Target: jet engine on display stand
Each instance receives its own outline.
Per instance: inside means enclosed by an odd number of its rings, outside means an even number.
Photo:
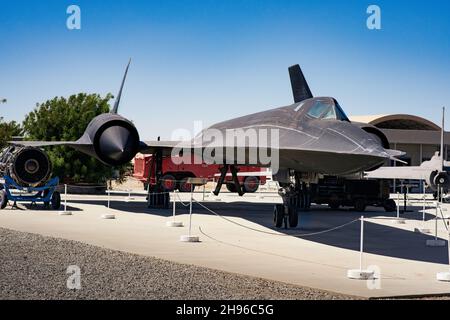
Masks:
[[[52,171],[52,164],[46,152],[40,148],[30,147],[8,146],[1,151],[0,156],[0,174],[4,181],[2,182],[0,194],[0,208],[4,210],[9,200],[15,203],[18,201],[25,201],[33,203],[42,202],[47,207],[51,204],[52,209],[58,210],[60,206],[60,194],[55,190],[59,183],[59,179],[55,178],[51,179]]]

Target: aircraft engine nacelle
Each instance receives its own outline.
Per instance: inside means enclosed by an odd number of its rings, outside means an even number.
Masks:
[[[371,135],[379,142],[382,147],[386,149],[390,149],[390,145],[388,140],[384,133],[376,127],[366,125],[361,127],[361,129],[362,129]]]
[[[0,162],[0,168],[3,174],[9,176],[19,185],[23,187],[35,187],[44,185],[50,178],[52,173],[52,164],[47,154],[41,148],[27,147],[8,147],[2,152]]]
[[[96,117],[91,121],[82,137],[78,142],[81,143],[73,147],[96,158],[107,165],[116,166],[127,163],[132,160],[139,150],[140,143],[139,134],[132,122],[116,114],[109,114],[102,114]]]
[[[427,186],[433,190],[433,191],[437,191],[439,185],[443,188],[443,193],[447,193],[450,188],[450,177],[448,173],[446,172],[440,172],[436,170],[431,173],[429,178],[426,180]]]
[[[359,125],[361,129],[365,131],[369,134],[377,141],[378,141],[381,146],[386,149],[390,149],[390,145],[388,140],[384,133],[382,131],[375,127],[367,124],[355,123],[351,122],[354,124]],[[377,166],[369,169],[365,171],[374,171],[384,165],[382,164],[381,164]]]

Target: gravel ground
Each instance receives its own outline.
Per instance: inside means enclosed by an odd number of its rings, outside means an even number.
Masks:
[[[76,242],[9,230],[0,228],[0,299],[274,299],[356,299],[354,297],[303,287],[297,286],[188,265],[101,248]],[[78,265],[81,270],[81,290],[69,290],[66,285],[67,281],[71,274],[65,274],[69,265]]]

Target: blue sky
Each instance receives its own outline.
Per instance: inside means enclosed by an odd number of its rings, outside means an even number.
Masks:
[[[0,105],[1,115],[7,119],[20,121],[38,103],[54,97],[81,92],[116,94],[128,57],[133,59],[122,99],[120,112],[135,122],[143,139],[170,138],[172,131],[178,128],[193,129],[193,121],[202,120],[205,125],[242,115],[293,103],[287,70],[288,66],[300,63],[314,95],[335,96],[348,115],[399,113],[417,114],[439,123],[441,106],[450,107],[450,1],[390,1],[330,0],[326,1],[274,0],[170,0],[150,1],[58,0],[48,1],[0,0],[0,97],[8,97],[8,104]],[[69,31],[66,27],[66,9],[71,3],[81,7],[82,29]],[[366,28],[367,8],[371,4],[380,5],[382,14],[382,30],[370,30]]]

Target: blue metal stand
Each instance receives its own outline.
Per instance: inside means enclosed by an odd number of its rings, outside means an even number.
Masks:
[[[19,185],[9,176],[4,176],[5,181],[4,186],[5,193],[8,201],[13,201],[15,205],[15,203],[19,201],[27,202],[31,202],[32,204],[40,202],[46,205],[50,204],[51,201],[53,209],[59,209],[60,203],[60,197],[59,193],[55,190],[59,183],[59,179],[60,178],[56,177],[48,181],[44,186],[40,187],[23,187]],[[11,193],[11,189],[12,190],[24,191],[32,195],[15,195]],[[58,196],[54,198],[55,192]]]

